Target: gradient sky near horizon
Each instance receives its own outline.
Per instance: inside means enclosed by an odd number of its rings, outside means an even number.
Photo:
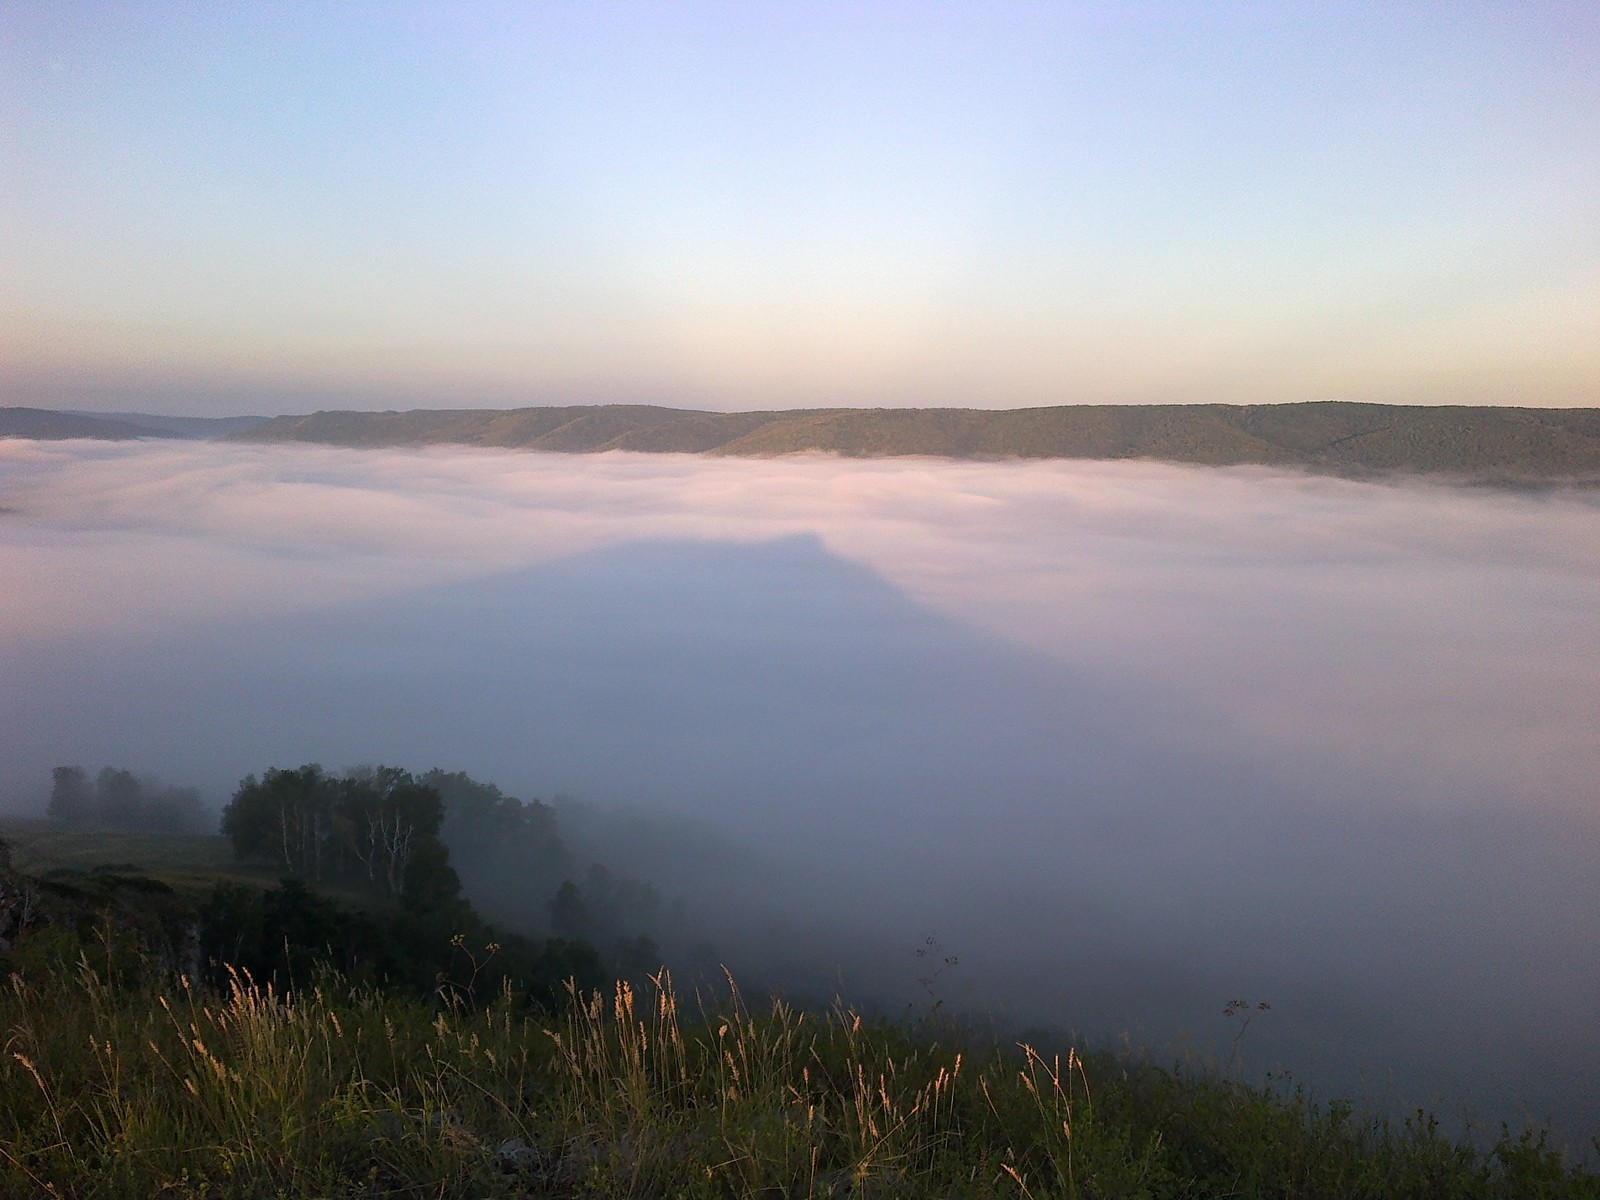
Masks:
[[[1017,406],[1082,402],[1277,402],[1319,399],[1558,406],[1600,404],[1600,6],[1581,3],[798,4],[0,3],[0,403],[213,415],[314,409],[639,401],[721,409],[843,404]]]

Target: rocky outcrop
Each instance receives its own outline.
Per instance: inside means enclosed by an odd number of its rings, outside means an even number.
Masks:
[[[0,838],[0,955],[9,955],[19,934],[34,921],[38,913],[39,893],[33,882],[15,871],[10,846]]]

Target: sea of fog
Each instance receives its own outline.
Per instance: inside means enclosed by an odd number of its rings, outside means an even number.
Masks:
[[[893,1010],[934,1003],[1184,1054],[1234,1056],[1228,1000],[1268,1001],[1239,1047],[1235,1071],[1288,1070],[1321,1097],[1343,1093],[1388,1107],[1435,1105],[1448,1123],[1548,1118],[1574,1144],[1600,1131],[1593,1100],[1600,1060],[1600,493],[1507,491],[1135,463],[775,460],[137,443],[0,442],[0,797],[10,809],[42,809],[53,765],[125,766],[226,799],[242,776],[274,765],[386,763],[467,771],[524,797],[576,796],[572,827],[591,852],[675,894],[737,972],[808,995],[842,992]],[[957,960],[927,985],[932,960]]]

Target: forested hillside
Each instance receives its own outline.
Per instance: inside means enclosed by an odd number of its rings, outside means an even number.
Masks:
[[[899,409],[836,408],[719,413],[641,405],[555,406],[497,410],[328,411],[272,418],[173,418],[136,414],[91,415],[26,408],[0,408],[0,436],[38,439],[188,437],[261,442],[301,442],[358,447],[461,445],[573,453],[613,450],[757,457],[827,452],[854,457],[930,456],[957,459],[1065,458],[1146,459],[1207,466],[1286,466],[1333,474],[1397,473],[1452,476],[1497,482],[1600,482],[1600,409],[1380,405],[1331,401],[1272,405],[1071,405],[999,411],[957,408]]]
[[[457,444],[570,452],[617,450],[759,456],[821,451],[859,457],[922,455],[956,458],[1023,458],[1152,459],[1201,465],[1278,465],[1335,473],[1406,472],[1514,479],[1600,479],[1600,410],[1494,407],[1422,407],[1332,402],[1274,405],[1077,405],[997,411],[970,409],[827,409],[723,414],[627,405],[393,412],[327,412],[271,420],[230,437],[256,441],[302,441],[354,446]]]

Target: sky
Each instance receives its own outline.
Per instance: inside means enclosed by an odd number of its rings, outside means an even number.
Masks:
[[[569,795],[589,807],[588,852],[686,902],[691,925],[743,979],[903,1005],[927,969],[912,956],[931,937],[960,963],[938,981],[949,1006],[1162,1048],[1228,1040],[1227,1001],[1270,1002],[1245,1051],[1252,1069],[1288,1068],[1321,1099],[1341,1094],[1405,1113],[1423,1103],[1446,1122],[1551,1119],[1566,1145],[1587,1147],[1600,1062],[1600,765],[1600,496],[1581,490],[1518,492],[1135,462],[962,463],[803,456],[771,460],[197,443],[0,440],[0,808],[41,811],[55,765],[120,766],[225,800],[245,774],[310,762],[464,770],[524,798]]]
[[[827,405],[1025,406],[1070,403],[1360,401],[1593,406],[1600,363],[1600,16],[1593,3],[806,3],[802,4],[0,3],[0,404],[195,415],[631,401],[728,410]]]

